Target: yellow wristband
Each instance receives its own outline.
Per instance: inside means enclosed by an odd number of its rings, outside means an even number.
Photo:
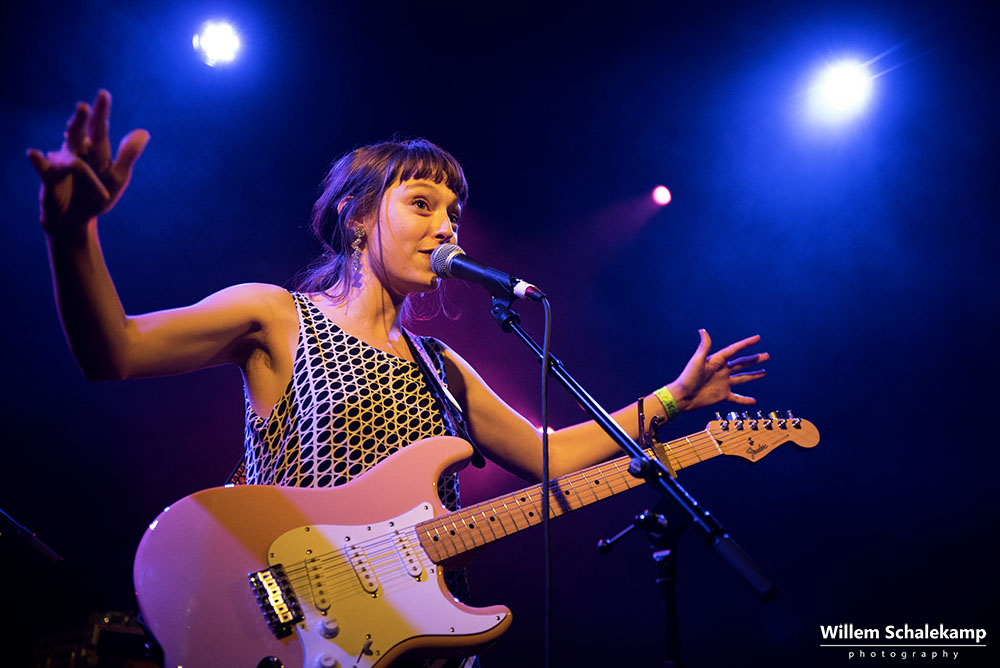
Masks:
[[[674,398],[669,390],[665,386],[658,389],[654,392],[655,395],[662,405],[666,414],[668,420],[674,420],[680,413]]]

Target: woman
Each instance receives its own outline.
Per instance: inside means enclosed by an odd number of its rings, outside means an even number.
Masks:
[[[334,163],[322,184],[322,193],[313,210],[313,230],[325,249],[293,294],[275,285],[247,284],[226,288],[188,307],[134,316],[126,315],[101,255],[96,218],[112,209],[127,185],[134,165],[150,137],[143,129],[127,134],[113,159],[108,138],[110,95],[101,90],[92,108],[81,102],[68,122],[62,148],[44,155],[33,149],[27,153],[41,177],[41,223],[47,235],[59,310],[69,343],[87,378],[96,380],[133,378],[183,373],[221,364],[237,364],[243,373],[247,401],[246,456],[248,482],[319,487],[342,484],[415,439],[454,431],[437,406],[416,362],[422,348],[460,405],[470,437],[486,457],[529,481],[541,479],[540,437],[535,428],[494,393],[470,365],[454,351],[435,341],[408,342],[404,327],[410,294],[434,290],[439,280],[430,267],[430,253],[441,244],[454,243],[468,190],[460,165],[448,153],[426,141],[389,142],[355,150]],[[767,353],[738,356],[760,338],[751,336],[710,355],[711,339],[703,329],[699,346],[678,378],[646,398],[646,413],[668,417],[724,400],[751,405],[754,399],[733,393],[733,386],[764,376],[764,370],[744,371],[769,357]],[[585,422],[550,435],[550,475],[556,478],[615,456],[621,451],[594,422]],[[636,407],[630,406],[613,415],[634,438],[638,437]]]

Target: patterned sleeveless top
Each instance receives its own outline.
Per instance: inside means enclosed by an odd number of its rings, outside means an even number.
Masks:
[[[245,476],[247,484],[269,484],[305,487],[326,487],[343,485],[406,445],[423,438],[450,434],[437,402],[427,386],[419,365],[375,348],[342,330],[302,293],[292,292],[299,318],[299,334],[291,381],[267,418],[257,415],[247,396],[245,432]],[[439,494],[445,507],[455,511],[459,505],[458,476],[450,475],[439,481]],[[423,338],[436,374],[446,383],[441,348],[434,339]]]

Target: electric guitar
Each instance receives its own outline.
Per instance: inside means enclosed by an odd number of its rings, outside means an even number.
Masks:
[[[462,468],[473,454],[470,444],[453,436],[421,440],[401,449],[346,485],[325,489],[261,486],[219,487],[195,493],[168,507],[150,524],[139,545],[134,566],[135,591],[147,625],[164,649],[167,668],[386,668],[404,654],[441,656],[472,654],[494,642],[511,625],[511,610],[501,605],[476,609],[455,600],[444,585],[443,571],[477,548],[541,522],[541,484],[449,513],[438,500],[436,483],[441,475]],[[805,419],[770,417],[717,420],[698,433],[647,449],[672,471],[724,454],[756,461],[784,442],[812,448],[820,440],[816,427]],[[644,483],[628,473],[629,457],[623,457],[550,481],[550,517],[556,517]]]

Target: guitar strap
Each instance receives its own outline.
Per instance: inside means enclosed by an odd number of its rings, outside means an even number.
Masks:
[[[402,334],[423,374],[429,390],[438,402],[444,422],[453,434],[465,440],[472,445],[474,451],[471,461],[472,465],[478,468],[483,468],[486,461],[470,437],[461,407],[456,399],[443,382],[441,378],[434,370],[434,365],[426,348],[429,337],[412,336],[405,329],[401,328]],[[446,373],[442,367],[442,374]]]

